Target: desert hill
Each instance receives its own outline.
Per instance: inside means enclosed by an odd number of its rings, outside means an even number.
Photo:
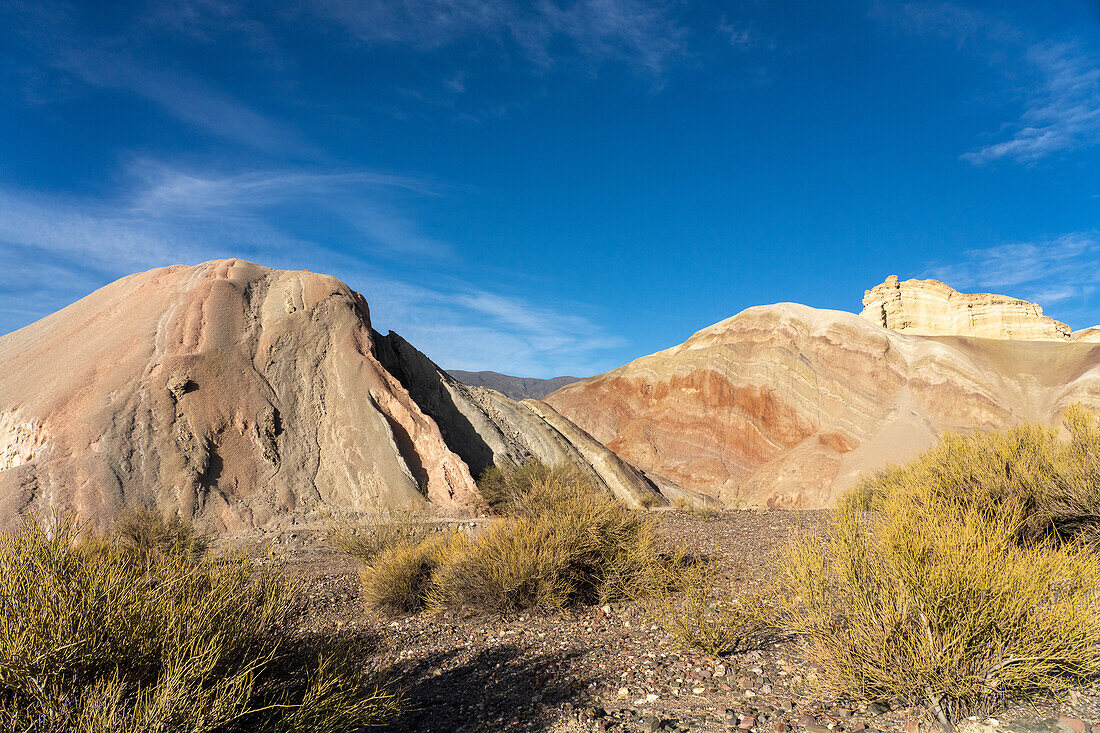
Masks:
[[[432,508],[459,514],[477,513],[485,507],[473,478],[494,464],[532,460],[573,463],[628,504],[661,504],[684,493],[773,506],[821,507],[864,472],[910,457],[948,430],[992,430],[1023,420],[1057,421],[1062,409],[1073,401],[1100,408],[1100,347],[1093,328],[1072,334],[1032,304],[1003,296],[961,295],[939,282],[889,280],[866,294],[864,316],[791,304],[756,307],[697,333],[686,342],[599,376],[569,384],[542,400],[514,400],[490,388],[462,384],[397,334],[374,331],[365,299],[334,278],[313,273],[276,271],[237,259],[173,267],[128,276],[0,341],[0,525],[29,513],[61,509],[104,523],[128,505],[149,506],[201,520],[232,533],[315,511],[370,511],[388,508]]]
[[[306,272],[277,271],[239,260],[222,260],[195,266],[172,266],[126,277],[31,325],[0,338],[0,524],[9,525],[23,514],[61,509],[104,524],[126,505],[149,506],[199,519],[233,533],[313,509],[364,511],[400,507],[435,507],[456,513],[474,513],[483,506],[467,459],[479,470],[498,457],[570,455],[628,501],[654,491],[640,475],[544,404],[528,407],[486,390],[477,397],[491,407],[458,425],[459,410],[446,411],[435,403],[421,407],[393,371],[421,380],[412,389],[424,399],[431,379],[445,392],[454,382],[412,347],[395,349],[398,337],[382,337],[372,329],[366,300],[335,278]]]
[[[574,383],[548,396],[545,401],[649,476],[735,503],[820,507],[864,473],[911,457],[948,431],[991,430],[1027,419],[1055,423],[1064,407],[1074,402],[1100,408],[1100,347],[1086,338],[1074,341],[1038,309],[1008,302],[999,313],[997,296],[961,296],[939,282],[929,289],[944,296],[939,303],[926,297],[922,308],[908,308],[912,280],[902,284],[900,304],[888,305],[885,324],[876,300],[882,291],[897,291],[897,277],[868,292],[870,317],[785,303],[752,308],[695,334],[681,345],[636,360],[611,372]],[[962,302],[967,313],[967,297],[985,309],[981,316],[940,320],[949,301]],[[989,336],[991,322],[1007,325],[1000,338],[976,338],[973,330]],[[942,328],[936,336],[912,335],[913,324]],[[1018,340],[1025,333],[1037,340]],[[952,328],[965,335],[947,335]]]
[[[468,371],[451,369],[446,371],[449,375],[463,384],[475,387],[485,387],[499,392],[512,399],[518,400],[527,399],[540,399],[557,390],[580,379],[572,376],[562,376],[546,379],[513,376],[491,371]]]

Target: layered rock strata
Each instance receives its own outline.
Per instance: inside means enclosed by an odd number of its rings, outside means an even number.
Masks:
[[[632,465],[677,487],[718,498],[728,505],[746,504],[785,507],[822,507],[864,474],[913,456],[947,431],[993,430],[1024,420],[1056,423],[1064,407],[1074,402],[1100,408],[1100,344],[1068,341],[1013,341],[957,336],[927,337],[886,329],[853,314],[790,304],[755,307],[699,332],[679,346],[634,361],[608,373],[569,385],[547,397],[545,401]]]
[[[494,390],[461,384],[397,334],[391,332],[385,336],[375,333],[379,357],[388,370],[397,377],[425,412],[436,421],[448,446],[465,461],[476,476],[492,465],[522,464],[535,459],[549,465],[569,463],[580,467],[595,485],[604,488],[629,505],[644,506],[667,503],[651,483],[638,471],[546,404],[528,398],[518,402]]]

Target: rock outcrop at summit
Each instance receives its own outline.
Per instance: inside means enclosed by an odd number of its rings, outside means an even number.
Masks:
[[[726,503],[810,508],[824,506],[864,473],[910,458],[948,431],[993,430],[1024,420],[1057,423],[1064,408],[1075,402],[1100,408],[1100,344],[1068,341],[1013,341],[957,336],[920,336],[884,328],[853,314],[786,303],[752,308],[697,333],[681,345],[636,360],[613,371],[569,385],[547,397],[546,402],[666,489],[665,483],[716,497]]]
[[[865,292],[861,316],[885,328],[910,334],[931,336],[952,335],[999,339],[1064,341],[1072,339],[1069,326],[1044,315],[1042,307],[1028,301],[997,294],[964,294],[935,279],[899,281],[897,275],[891,275],[881,284]]]

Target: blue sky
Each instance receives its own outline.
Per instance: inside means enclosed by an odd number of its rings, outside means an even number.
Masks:
[[[961,290],[1002,292],[1035,300],[1077,329],[1100,321],[1100,6],[1091,2],[997,2],[553,0],[318,0],[311,2],[184,0],[109,4],[0,1],[0,334],[16,329],[127,273],[167,264],[236,256],[273,266],[333,273],[366,295],[377,328],[397,330],[444,366],[540,376],[596,373],[665,347],[750,305],[786,301],[858,312],[863,291],[886,277],[940,277]]]

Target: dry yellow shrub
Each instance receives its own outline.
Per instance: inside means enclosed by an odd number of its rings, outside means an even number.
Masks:
[[[229,733],[247,722],[252,729],[280,731],[309,730],[324,733],[359,729],[385,720],[398,709],[400,699],[366,680],[355,666],[327,656],[299,677],[287,678],[278,660],[287,636],[283,620],[293,589],[273,566],[256,567],[246,556],[195,556],[191,542],[143,542],[130,547],[130,539],[82,538],[76,522],[57,518],[53,522],[31,521],[15,532],[0,533],[0,729],[37,733],[128,733],[135,730],[168,733]],[[127,532],[154,538],[164,536],[158,518],[151,527],[129,526]],[[177,538],[194,536],[186,526],[170,534]]]
[[[1080,410],[1066,414],[1071,440],[1063,443],[1051,429],[1025,425],[998,435],[950,438],[909,465],[887,471],[841,502],[823,536],[801,535],[787,546],[782,564],[787,605],[785,628],[806,636],[812,658],[824,668],[823,682],[831,692],[876,700],[903,698],[924,702],[945,724],[967,710],[988,707],[1001,699],[1037,690],[1056,692],[1084,684],[1100,672],[1100,554],[1090,543],[1077,540],[1093,537],[1082,518],[1096,514],[1095,488],[1086,485],[1096,470],[1097,420]]]

